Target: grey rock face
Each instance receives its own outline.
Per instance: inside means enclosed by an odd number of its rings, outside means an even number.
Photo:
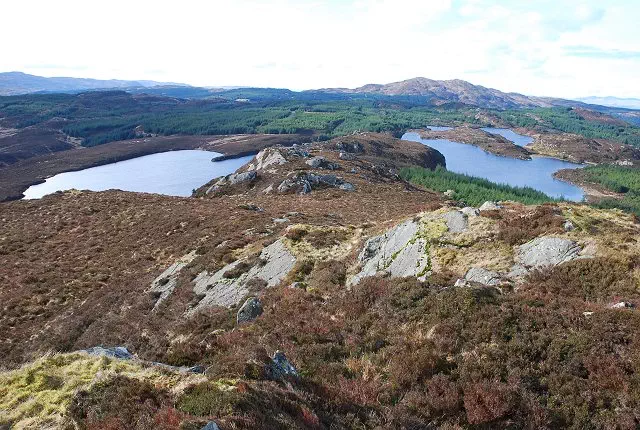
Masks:
[[[442,215],[445,220],[448,228],[450,232],[455,233],[459,233],[467,230],[468,226],[468,221],[467,216],[460,211],[452,211]]]
[[[150,292],[156,298],[156,302],[154,306],[154,310],[171,295],[177,285],[177,278],[182,269],[197,257],[196,251],[192,251],[179,259],[158,276],[151,284]]]
[[[520,246],[516,255],[516,261],[526,267],[531,268],[538,268],[554,266],[577,258],[581,248],[573,241],[567,239],[551,237],[540,237]]]
[[[306,158],[310,156],[309,152],[305,149],[296,144],[287,151],[289,156],[299,158]]]
[[[361,153],[364,151],[364,147],[359,143],[352,143],[340,142],[336,144],[336,149],[339,151],[349,153],[358,154],[356,153]]]
[[[339,155],[339,159],[347,161],[351,161],[356,159],[354,158],[356,158],[354,154],[346,152],[340,152]]]
[[[628,309],[635,308],[635,305],[629,302],[620,302],[607,306],[611,309]]]
[[[313,168],[326,169],[331,170],[335,170],[340,167],[335,163],[330,162],[326,158],[321,156],[317,156],[310,159],[306,161],[306,164]]]
[[[457,279],[454,285],[454,287],[458,288],[462,288],[471,287],[472,285],[470,282],[464,279]]]
[[[340,188],[340,186],[347,183],[335,175],[329,174],[320,175],[313,173],[303,173],[296,176],[283,180],[278,187],[279,192],[284,193],[292,190],[293,189],[298,189],[303,194],[307,194],[311,192],[314,187],[329,187]],[[346,191],[350,191],[348,184]]]
[[[460,211],[468,217],[471,217],[478,216],[480,211],[479,210],[479,209],[472,207],[464,207],[466,208],[462,208]]]
[[[287,161],[277,149],[268,148],[261,151],[256,155],[255,159],[256,163],[255,167],[251,164],[249,168],[252,170],[260,170],[265,169],[272,166],[284,165]]]
[[[262,314],[263,310],[262,303],[258,298],[254,297],[249,297],[245,302],[238,311],[237,316],[237,323],[239,324],[251,321],[255,319]]]
[[[392,277],[416,276],[423,277],[429,262],[426,240],[418,236],[419,224],[412,220],[398,225],[382,235],[371,238],[366,242],[358,258],[362,266],[362,270],[350,279],[348,284],[353,285],[368,277],[385,273]]]
[[[277,189],[279,192],[283,193],[287,192],[293,188],[297,185],[295,181],[289,178],[287,178],[281,182]]]
[[[256,179],[257,175],[258,174],[254,171],[247,171],[249,172],[237,173],[233,174],[228,177],[228,182],[233,185],[239,184],[242,183],[249,182]]]
[[[339,186],[339,189],[346,191],[355,191],[355,187],[353,184],[345,182]]]
[[[257,175],[256,171],[252,170],[245,172],[239,173],[235,173],[222,178],[217,181],[211,186],[206,190],[205,194],[209,194],[213,192],[219,191],[223,186],[228,185],[234,185],[238,184],[252,181],[256,179]]]
[[[498,210],[502,208],[502,206],[495,202],[489,201],[487,201],[480,206],[479,210],[482,211],[494,210]]]
[[[501,278],[499,274],[495,272],[487,270],[483,268],[472,268],[467,271],[465,278],[466,281],[475,282],[483,285],[490,286],[495,286],[501,284]]]
[[[267,287],[272,287],[278,284],[290,271],[296,263],[296,259],[285,246],[281,239],[263,249],[258,262],[246,272],[236,278],[230,279],[224,277],[225,272],[235,269],[241,260],[233,262],[211,275],[207,271],[202,272],[194,279],[194,294],[203,296],[197,305],[188,312],[190,314],[207,307],[214,306],[232,307],[238,304],[249,292],[248,282],[256,278],[265,282]]]
[[[527,268],[524,266],[520,264],[514,264],[516,265],[512,266],[510,271],[506,276],[511,279],[514,279],[519,278],[527,274],[528,272]]]
[[[273,363],[272,368],[275,379],[283,379],[289,377],[298,378],[299,376],[297,370],[293,365],[286,357],[284,353],[280,351],[276,351],[272,359]]]
[[[120,359],[127,360],[135,358],[134,355],[129,352],[126,347],[119,346],[117,347],[106,348],[99,346],[89,348],[84,351],[91,355],[103,356]]]
[[[220,430],[219,426],[213,421],[209,421],[205,426],[200,429],[202,430]]]
[[[312,168],[316,168],[320,167],[324,162],[325,164],[327,160],[323,157],[314,157],[306,161],[306,164],[312,167]]]
[[[276,381],[286,381],[297,380],[299,377],[297,370],[293,364],[287,359],[284,353],[280,351],[276,351],[272,357],[266,356],[248,361],[245,370],[245,374],[252,378]]]

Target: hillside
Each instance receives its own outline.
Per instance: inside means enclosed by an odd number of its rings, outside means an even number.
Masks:
[[[0,96],[16,95],[43,92],[61,93],[86,91],[90,90],[128,88],[141,87],[153,87],[167,85],[178,85],[145,80],[129,81],[131,80],[103,80],[83,78],[61,77],[44,77],[18,72],[0,72]]]
[[[190,429],[539,428],[636,428],[640,403],[638,264],[640,228],[633,215],[571,203],[522,204],[515,201],[479,204],[481,196],[502,195],[514,200],[545,201],[540,193],[501,186],[449,174],[447,179],[456,192],[445,195],[421,187],[439,175],[416,166],[436,169],[445,162],[439,153],[424,146],[375,133],[362,133],[321,142],[266,148],[236,173],[210,182],[195,192],[198,199],[118,192],[61,192],[38,200],[2,203],[3,232],[0,247],[0,354],[5,371],[0,372],[0,424],[17,428],[82,428]],[[458,193],[472,200],[472,207],[455,198]]]
[[[336,92],[370,94],[425,96],[431,98],[434,104],[457,103],[465,104],[487,108],[500,109],[531,107],[549,107],[554,105],[547,100],[540,98],[529,97],[515,93],[505,93],[498,90],[475,85],[462,80],[435,80],[419,77],[411,79],[387,84],[370,84],[354,89],[323,89],[327,92]]]

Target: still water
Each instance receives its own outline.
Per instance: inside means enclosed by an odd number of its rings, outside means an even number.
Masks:
[[[244,157],[212,163],[211,158],[222,154],[199,150],[182,150],[154,154],[114,163],[73,172],[67,172],[56,175],[48,179],[44,183],[32,186],[24,192],[25,199],[32,199],[56,192],[71,189],[99,191],[114,189],[129,191],[161,194],[175,196],[190,196],[193,189],[201,186],[214,178],[230,174],[248,162],[253,156]]]
[[[533,142],[534,139],[532,137],[519,134],[510,129],[496,128],[487,127],[481,129],[492,134],[496,134],[504,137],[519,146],[525,146]]]
[[[422,139],[418,133],[409,132],[403,135],[402,139],[419,142],[440,151],[446,158],[447,169],[453,172],[484,178],[493,182],[506,184],[514,186],[528,186],[544,193],[552,197],[563,197],[568,200],[579,201],[583,199],[584,194],[581,188],[553,178],[552,174],[561,169],[574,169],[584,167],[581,165],[547,157],[535,157],[531,160],[523,160],[499,156],[492,154],[472,145],[459,143],[444,139]]]

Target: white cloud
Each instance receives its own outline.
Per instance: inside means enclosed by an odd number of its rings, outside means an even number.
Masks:
[[[297,89],[337,86],[356,86],[371,82],[388,82],[421,75],[438,79],[459,78],[509,91],[569,97],[592,95],[640,96],[640,60],[634,59],[575,57],[567,54],[567,46],[584,46],[593,50],[635,51],[640,44],[640,35],[636,21],[640,8],[624,0],[611,0],[605,5],[594,0],[548,0],[503,2],[495,0],[360,0],[351,2],[335,0],[228,0],[136,1],[114,0],[102,3],[74,0],[4,0],[2,10],[6,18],[0,28],[0,38],[3,42],[0,71],[19,70],[46,75],[65,75],[106,78],[167,80],[202,85],[245,85],[286,87]]]

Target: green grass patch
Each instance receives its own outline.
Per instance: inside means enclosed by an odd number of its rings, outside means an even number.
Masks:
[[[441,192],[454,189],[455,199],[476,207],[487,201],[515,201],[527,204],[538,204],[556,200],[541,192],[528,187],[515,187],[507,185],[494,183],[484,179],[451,172],[441,167],[431,170],[418,167],[403,168],[400,173],[403,179],[426,188]]]

